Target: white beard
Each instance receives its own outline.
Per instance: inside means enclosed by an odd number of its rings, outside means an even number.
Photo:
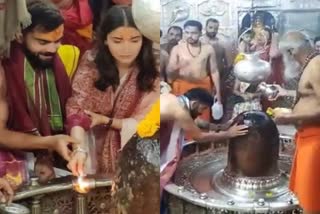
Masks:
[[[300,72],[301,66],[291,55],[287,54],[283,54],[284,70],[284,76],[286,81],[296,78],[298,76]]]

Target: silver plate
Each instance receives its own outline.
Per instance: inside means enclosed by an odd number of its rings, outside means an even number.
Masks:
[[[30,214],[30,210],[26,207],[19,204],[12,203],[6,206],[1,205],[0,208],[1,213],[8,214]]]
[[[168,193],[182,200],[186,203],[190,203],[210,210],[214,209],[248,213],[262,213],[290,211],[299,209],[297,198],[288,190],[288,178],[292,160],[290,156],[280,156],[278,164],[281,171],[280,179],[277,185],[265,190],[255,191],[251,190],[247,191],[240,190],[238,189],[226,188],[221,179],[221,175],[223,170],[227,164],[227,148],[219,148],[209,153],[199,154],[190,156],[181,161],[175,175],[174,182],[166,186],[165,189]]]

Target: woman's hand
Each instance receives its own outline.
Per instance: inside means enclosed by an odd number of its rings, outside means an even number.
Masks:
[[[97,125],[101,125],[108,124],[108,123],[110,119],[110,118],[107,117],[103,115],[99,114],[86,110],[84,111],[91,119],[91,124],[90,126],[91,128],[97,126]]]

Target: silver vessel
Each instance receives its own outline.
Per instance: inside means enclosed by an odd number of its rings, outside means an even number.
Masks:
[[[269,84],[265,84],[267,83],[263,82],[258,85],[258,90],[266,97],[270,99],[274,99],[278,94],[279,92],[275,85]]]
[[[272,72],[270,63],[260,59],[259,56],[259,52],[254,52],[256,53],[248,54],[243,54],[244,56],[244,60],[242,60],[235,64],[233,72],[237,79],[238,79],[243,82],[252,83],[258,83],[264,81],[270,76],[271,72]]]

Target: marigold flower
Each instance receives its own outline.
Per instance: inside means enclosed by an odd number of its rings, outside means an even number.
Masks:
[[[159,100],[155,103],[153,105],[150,112],[146,115],[144,119],[138,124],[137,130],[137,134],[142,138],[152,137],[158,131],[160,127],[160,99],[157,99]]]

